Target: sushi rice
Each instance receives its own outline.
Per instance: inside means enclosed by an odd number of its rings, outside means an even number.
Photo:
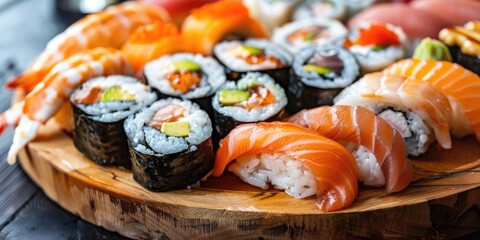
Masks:
[[[257,64],[249,64],[244,60],[232,55],[227,53],[229,49],[244,45],[247,46],[251,46],[257,48],[264,49],[266,55],[275,57],[281,61],[284,66],[290,66],[292,61],[292,57],[286,50],[281,47],[274,44],[266,40],[258,39],[248,39],[243,42],[238,40],[232,41],[225,41],[220,43],[215,46],[214,51],[216,57],[230,69],[239,72],[254,71],[270,69],[274,69],[277,68],[274,62],[269,61],[265,61],[261,63]]]
[[[91,80],[82,85],[82,88],[87,88],[96,87],[104,89],[113,86],[119,86],[124,91],[136,97],[133,101],[115,101],[101,102],[93,104],[81,104],[75,105],[86,114],[91,116],[89,117],[96,121],[109,123],[110,122],[115,122],[129,116],[150,104],[157,99],[157,95],[151,91],[150,87],[141,83],[136,79],[132,77],[116,75],[112,75],[107,77],[99,77]]]
[[[320,45],[335,44],[340,42],[339,40],[344,38],[347,34],[347,30],[343,24],[337,20],[324,18],[310,18],[296,21],[288,23],[276,29],[273,34],[272,39],[273,42],[289,50],[290,52],[295,53],[302,48],[314,44],[306,43],[308,42],[300,43],[293,43],[288,40],[289,36],[299,30],[311,27],[319,27],[326,28],[322,32],[326,33],[323,38],[315,44]]]
[[[234,118],[235,120],[243,122],[257,122],[266,120],[281,111],[287,104],[287,98],[285,92],[281,86],[275,83],[275,82],[269,75],[258,73],[247,73],[239,82],[227,81],[226,84],[219,89],[246,89],[250,86],[260,83],[264,84],[265,87],[270,90],[277,100],[273,103],[263,107],[256,107],[250,110],[242,107],[232,106],[222,106],[219,100],[220,91],[217,92],[212,102],[214,109],[222,115]]]
[[[169,98],[160,100],[152,104],[151,106],[136,114],[127,118],[124,125],[126,133],[132,144],[134,149],[141,153],[150,155],[161,156],[186,151],[196,151],[196,146],[208,139],[212,133],[212,124],[208,115],[205,111],[201,110],[198,105],[189,101]],[[171,104],[176,104],[186,108],[186,117],[177,120],[181,122],[189,122],[190,126],[190,133],[188,137],[180,137],[168,136],[164,133],[152,127],[147,126],[147,122],[152,118],[156,111]]]
[[[144,71],[149,84],[150,85],[158,90],[165,95],[177,97],[181,97],[184,99],[195,99],[213,95],[216,90],[225,82],[226,78],[224,68],[216,60],[211,57],[205,57],[200,54],[184,53],[177,53],[179,54],[166,55],[145,65]],[[204,74],[198,86],[184,94],[179,90],[174,89],[171,84],[165,76],[170,70],[170,63],[179,60],[190,60],[201,66],[201,69]]]

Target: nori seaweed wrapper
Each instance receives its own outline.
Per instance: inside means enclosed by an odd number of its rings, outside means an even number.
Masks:
[[[195,183],[208,174],[213,167],[214,161],[214,156],[211,138],[209,138],[197,146],[197,150],[191,151],[187,150],[179,153],[171,154],[160,156],[144,154],[134,149],[129,139],[128,142],[132,164],[132,171],[134,179],[144,187],[152,191],[164,191],[185,188],[190,185]]]
[[[103,165],[109,165],[122,166],[128,169],[131,169],[131,161],[130,161],[126,134],[123,127],[125,119],[109,123],[95,121],[81,110],[74,104],[72,102],[74,123],[73,140],[75,147],[86,156],[97,163]]]
[[[453,62],[457,63],[470,70],[478,75],[480,75],[480,59],[477,57],[471,56],[464,54],[458,46],[448,46],[449,49],[453,59]]]
[[[290,79],[288,86],[287,95],[288,98],[287,111],[289,114],[293,114],[303,109],[308,109],[320,106],[327,105],[333,105],[333,100],[337,94],[341,92],[344,88],[324,89],[311,87],[303,83],[299,77],[292,71]]]

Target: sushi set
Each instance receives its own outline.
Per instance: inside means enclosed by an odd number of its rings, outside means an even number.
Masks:
[[[217,237],[316,238],[320,236],[382,238],[386,237],[419,238],[444,236],[454,238],[480,230],[480,89],[480,19],[468,10],[454,18],[442,17],[432,0],[401,3],[342,0],[333,1],[265,0],[178,1],[177,5],[167,1],[144,0],[122,3],[84,17],[51,40],[31,66],[7,84],[18,93],[10,109],[0,115],[0,134],[9,126],[15,127],[14,138],[7,159],[11,165],[18,159],[24,169],[49,197],[66,209],[90,222],[132,238],[204,238]],[[431,22],[436,31],[426,30],[395,17],[410,9],[413,18]],[[480,3],[473,0],[454,0],[464,7],[480,9]],[[392,13],[385,17],[385,8]]]

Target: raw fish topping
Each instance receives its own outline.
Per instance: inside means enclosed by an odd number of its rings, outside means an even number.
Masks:
[[[467,55],[476,56],[480,58],[480,21],[471,21],[462,27],[458,27],[446,29],[443,29],[439,34],[439,38],[446,43],[451,46],[455,45],[459,46],[462,52]]]
[[[172,104],[161,108],[153,115],[152,119],[148,122],[148,126],[150,126],[156,129],[161,131],[163,123],[177,122],[180,119],[184,117],[185,117],[185,108],[177,104]]]

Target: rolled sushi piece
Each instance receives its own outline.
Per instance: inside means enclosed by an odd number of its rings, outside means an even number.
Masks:
[[[292,53],[295,53],[302,48],[311,45],[325,45],[337,42],[344,38],[347,34],[347,30],[341,22],[333,19],[321,19],[311,18],[297,21],[291,22],[280,27],[275,30],[272,37],[273,42],[287,49]]]
[[[438,90],[432,85],[426,82],[415,79],[378,73],[366,74],[362,79],[343,90],[334,100],[336,105],[360,106],[368,108],[391,124],[401,133],[407,146],[407,151],[410,155],[417,156],[427,151],[430,144],[436,140],[443,149],[451,149],[450,129],[452,125],[452,110],[447,96]]]
[[[152,191],[166,191],[172,189],[185,188],[206,176],[212,170],[214,159],[211,136],[212,132],[212,124],[207,113],[196,104],[190,101],[168,98],[154,102],[150,107],[146,108],[134,115],[129,116],[126,120],[124,126],[128,141],[132,164],[132,171],[134,179],[144,187]]]
[[[351,52],[355,56],[361,67],[363,73],[368,73],[382,70],[389,65],[406,56],[405,47],[407,43],[407,37],[401,28],[389,24],[372,22],[364,24],[357,29],[353,30],[343,42],[343,46]]]
[[[261,72],[267,74],[279,83],[282,87],[286,88],[289,76],[290,67],[292,62],[292,57],[290,53],[281,47],[266,40],[256,39],[248,39],[244,41],[233,40],[235,41],[224,41],[217,44],[214,49],[215,57],[225,66],[227,73],[228,80],[239,80],[242,76],[248,72]]]
[[[474,72],[478,75],[480,75],[480,20],[475,21],[471,21],[462,26],[452,28],[448,28],[441,30],[439,34],[439,38],[448,45],[453,58],[453,61]]]
[[[144,71],[148,84],[158,91],[161,98],[174,97],[191,100],[199,105],[210,114],[212,113],[211,102],[211,97],[220,86],[226,81],[226,77],[224,69],[218,61],[210,57],[205,57],[199,54],[183,53],[166,55],[145,65]]]
[[[302,0],[243,0],[243,4],[249,9],[250,15],[258,21],[262,23],[270,32],[274,29],[290,21],[292,13],[295,8]]]
[[[288,118],[288,121],[305,127],[318,132],[324,136],[333,140],[340,142],[352,143],[353,147],[351,151],[357,162],[359,170],[359,179],[365,186],[380,187],[384,186],[387,193],[391,193],[400,191],[406,188],[412,180],[413,176],[413,169],[411,161],[407,157],[407,150],[406,145],[399,131],[392,127],[392,125],[366,108],[361,107],[343,106],[326,106],[302,111]]]
[[[350,206],[356,198],[358,193],[358,170],[357,165],[351,153],[342,145],[315,132],[292,123],[282,122],[243,124],[234,129],[226,138],[221,141],[220,146],[216,154],[215,164],[213,172],[213,176],[219,176],[227,169],[240,177],[243,181],[266,190],[270,184],[295,198],[304,198],[315,195],[317,196],[317,206],[321,211],[328,212],[339,210]]]
[[[70,101],[73,108],[73,119],[74,123],[73,140],[75,147],[86,156],[99,164],[108,165],[122,166],[130,169],[131,165],[125,132],[123,127],[124,121],[127,117],[131,115],[155,101],[157,97],[156,93],[152,91],[150,87],[143,84],[136,79],[131,77],[113,75],[108,77],[101,77],[90,80],[74,91],[70,98]]]
[[[309,18],[328,18],[335,19],[340,21],[344,21],[346,16],[347,8],[343,0],[306,0],[300,5],[296,8],[293,14],[293,20],[299,20]]]
[[[227,135],[232,129],[241,124],[264,121],[273,121],[282,118],[286,104],[287,106],[287,98],[284,89],[266,74],[258,73],[247,73],[244,77],[237,82],[229,81],[216,93],[212,101],[214,111],[215,123],[215,129],[221,139]]]
[[[349,85],[357,79],[360,73],[360,69],[353,55],[346,50],[339,46],[312,46],[303,49],[296,54],[293,63],[291,76],[289,81],[287,94],[289,101],[287,108],[288,112],[292,114],[300,110],[326,105],[332,105],[334,97],[344,88]]]

